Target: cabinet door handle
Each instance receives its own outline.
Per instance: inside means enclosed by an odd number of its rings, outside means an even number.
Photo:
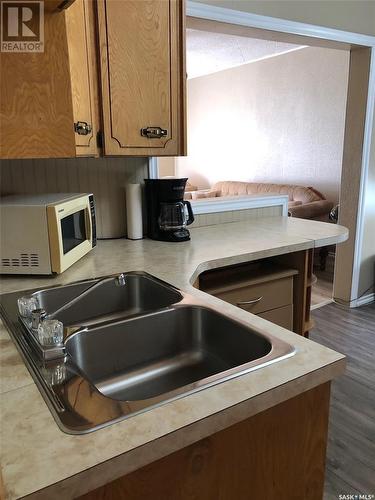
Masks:
[[[87,135],[91,133],[92,131],[92,126],[86,122],[83,122],[79,121],[75,123],[74,124],[74,130],[77,134],[82,135]]]
[[[159,138],[166,137],[168,133],[168,131],[158,126],[150,126],[141,129],[141,134],[143,137],[152,138]]]
[[[243,306],[248,305],[252,305],[260,302],[263,298],[263,296],[260,296],[256,298],[248,301],[241,301],[236,303],[236,305],[240,307]]]

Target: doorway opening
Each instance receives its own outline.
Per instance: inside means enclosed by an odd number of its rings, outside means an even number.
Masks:
[[[232,194],[265,192],[288,195],[288,210],[290,216],[335,223],[339,212],[350,57],[350,45],[333,42],[324,43],[302,37],[190,17],[187,21],[187,89],[188,157],[159,159],[159,176],[174,175],[188,178],[193,197],[217,196],[219,184],[229,181],[248,185],[231,186]],[[312,309],[332,302],[336,251],[335,246],[316,250],[314,260],[315,283],[312,290]]]

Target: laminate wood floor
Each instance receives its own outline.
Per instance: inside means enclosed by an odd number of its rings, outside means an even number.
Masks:
[[[324,500],[338,500],[340,494],[362,494],[375,495],[375,304],[353,309],[345,309],[335,304],[330,304],[311,312],[316,324],[309,337],[316,342],[343,353],[347,356],[347,369],[343,376],[333,381],[332,388],[327,459],[325,493]]]

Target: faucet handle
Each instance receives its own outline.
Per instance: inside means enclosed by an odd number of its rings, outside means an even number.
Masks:
[[[20,316],[24,318],[31,318],[32,314],[32,312],[40,307],[37,297],[33,296],[23,296],[19,298],[18,297],[17,303]]]
[[[47,319],[43,319],[38,325],[37,330],[38,339],[41,345],[46,346],[54,346],[61,345],[63,341],[63,323],[57,320],[53,319],[51,320]]]

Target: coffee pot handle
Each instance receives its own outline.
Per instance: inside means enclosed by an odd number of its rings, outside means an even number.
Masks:
[[[183,202],[186,206],[188,211],[188,219],[186,223],[188,225],[192,224],[194,221],[194,216],[193,211],[191,205],[189,201],[184,200]]]

